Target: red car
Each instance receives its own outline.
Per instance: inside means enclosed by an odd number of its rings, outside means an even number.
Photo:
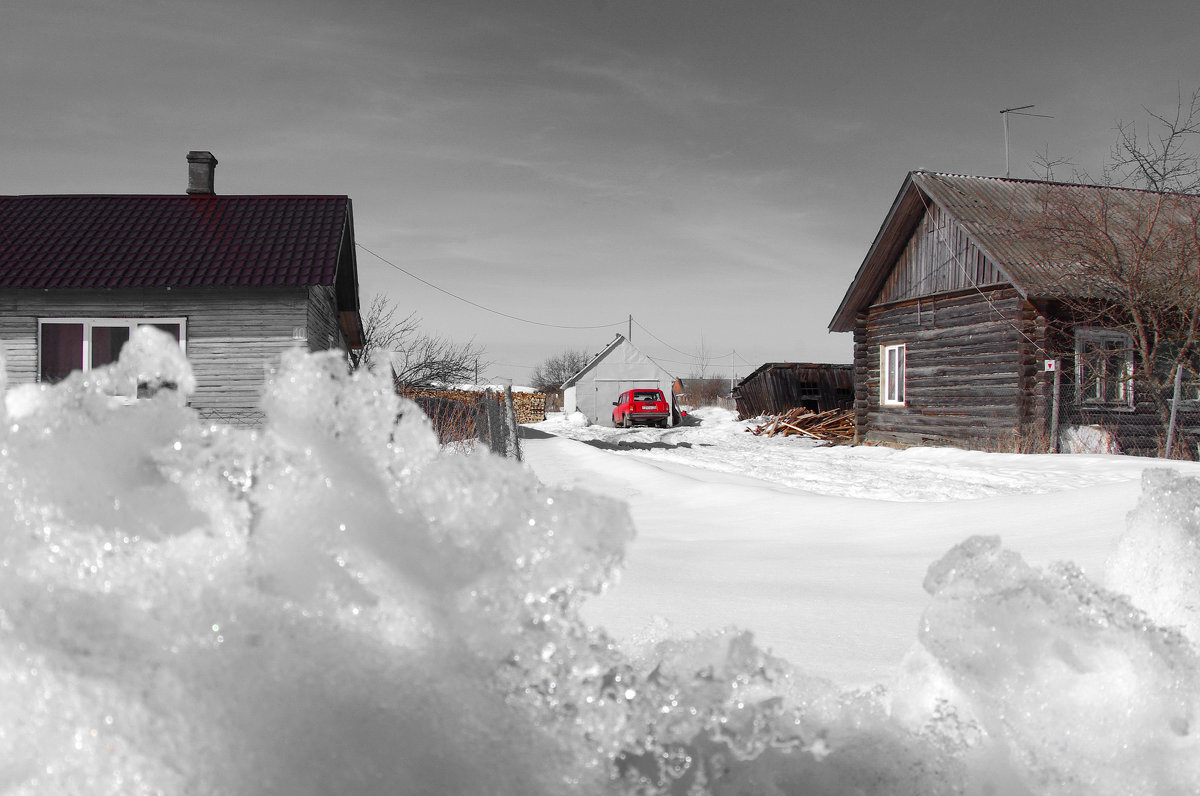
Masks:
[[[628,428],[638,424],[666,427],[670,416],[670,407],[660,389],[636,389],[623,392],[613,404],[614,408],[612,414],[613,425]]]

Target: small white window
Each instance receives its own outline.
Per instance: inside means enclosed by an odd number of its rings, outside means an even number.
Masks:
[[[905,402],[905,368],[906,348],[905,344],[895,344],[880,347],[880,364],[881,382],[880,401],[882,405],[903,406]]]
[[[1133,379],[1134,371],[1132,339],[1127,334],[1117,331],[1081,328],[1076,330],[1075,351],[1075,365],[1078,403],[1089,404],[1132,407],[1134,403]]]
[[[130,338],[134,329],[143,326],[154,326],[172,335],[184,348],[186,344],[186,318],[41,318],[39,322],[38,372],[40,382],[51,383],[58,382],[75,370],[87,371],[116,361],[123,346]],[[132,397],[136,394],[136,385],[131,384],[126,392]]]

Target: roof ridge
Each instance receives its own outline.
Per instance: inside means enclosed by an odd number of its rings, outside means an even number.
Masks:
[[[0,199],[95,199],[114,198],[148,200],[167,199],[198,201],[217,201],[231,199],[342,199],[350,198],[346,194],[180,194],[110,193],[65,193],[63,194],[0,194]]]
[[[910,173],[941,177],[958,178],[996,182],[1098,189],[1130,192],[1157,195],[1193,197],[1200,197],[1200,194],[1196,194],[1174,191],[1156,191],[1150,189],[1116,185],[1106,185],[1093,183],[1071,182],[1060,180],[1044,180],[1029,178],[1018,178],[936,171],[925,169],[915,169]]]

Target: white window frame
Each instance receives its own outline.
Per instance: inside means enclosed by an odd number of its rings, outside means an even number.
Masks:
[[[1135,369],[1132,337],[1126,333],[1117,330],[1089,327],[1075,327],[1075,368],[1076,402],[1081,405],[1124,409],[1133,409],[1135,405],[1134,380]],[[1097,374],[1094,393],[1085,396],[1084,349],[1086,344],[1102,344],[1115,342],[1121,346],[1116,350],[1123,354],[1123,362],[1119,373],[1108,373],[1106,368]],[[1114,381],[1117,395],[1116,400],[1106,400],[1102,397]]]
[[[132,338],[133,331],[141,325],[166,324],[178,324],[180,331],[179,344],[186,357],[187,318],[182,316],[169,317],[38,317],[36,378],[40,382],[43,369],[42,331],[44,324],[83,324],[82,355],[82,372],[89,372],[92,368],[92,333],[95,326],[107,327],[128,327]]]
[[[880,363],[880,404],[884,406],[906,406],[905,388],[906,378],[906,343],[897,344],[881,345],[879,349]],[[894,373],[891,365],[892,357],[897,365]]]

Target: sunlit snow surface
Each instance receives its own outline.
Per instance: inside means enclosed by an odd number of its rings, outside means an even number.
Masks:
[[[0,457],[4,488],[0,532],[0,794],[565,794],[569,793],[778,794],[1191,794],[1200,789],[1200,671],[1196,658],[1200,485],[1167,472],[1152,473],[1118,552],[1128,597],[1104,591],[1068,565],[1035,569],[988,537],[969,538],[932,565],[924,585],[933,597],[919,632],[921,647],[907,659],[894,688],[844,692],[758,650],[749,635],[733,632],[662,644],[631,659],[577,617],[578,605],[611,578],[633,533],[622,503],[540,485],[529,470],[489,455],[443,455],[416,408],[394,397],[385,378],[347,375],[336,356],[289,354],[266,392],[267,426],[258,433],[204,425],[178,401],[193,381],[173,342],[146,331],[124,353],[115,373],[79,374],[52,388],[21,387],[8,392]],[[151,384],[179,385],[129,407],[112,402],[106,382],[132,374]]]

